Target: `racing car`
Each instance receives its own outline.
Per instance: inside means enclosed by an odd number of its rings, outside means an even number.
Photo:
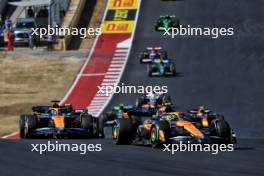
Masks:
[[[158,111],[162,110],[168,112],[172,111],[173,107],[173,105],[170,96],[165,94],[154,94],[150,93],[150,94],[143,95],[137,98],[136,103],[135,105],[126,105],[120,104],[112,107],[110,111],[106,113],[101,115],[99,119],[99,131],[103,138],[104,134],[104,126],[107,125],[113,125],[113,121],[117,119],[120,119],[125,118],[132,115],[133,116],[142,117],[147,116],[151,116],[155,115]]]
[[[169,60],[155,60],[155,61],[148,65],[148,74],[150,77],[155,76],[176,76],[176,68],[174,63]]]
[[[172,30],[176,28],[179,28],[180,24],[179,23],[179,19],[175,19],[177,18],[173,15],[167,15],[165,16],[160,16],[156,23],[155,28],[156,31],[163,31]]]
[[[196,109],[187,110],[189,111],[188,112],[186,116],[189,120],[201,129],[206,130],[210,130],[211,127],[210,124],[214,123],[218,120],[225,121],[225,120],[224,116],[216,113],[213,113],[211,110],[207,109],[203,106],[200,106]],[[236,142],[236,136],[232,129],[232,133],[234,142]]]
[[[100,119],[105,119],[105,121],[109,121],[121,118],[123,118],[124,113],[128,113],[129,115],[142,116],[151,116],[155,114],[161,108],[165,108],[166,112],[171,111],[173,104],[169,95],[165,94],[156,94],[150,93],[141,96],[137,98],[135,105],[126,105],[120,104],[112,107],[112,109],[108,112],[106,114],[102,115]]]
[[[158,59],[166,59],[167,57],[167,52],[162,49],[162,47],[147,47],[149,48],[145,48],[147,49],[141,53],[139,57],[140,59],[140,63],[150,63],[155,60]]]
[[[87,110],[74,110],[70,104],[60,105],[58,100],[54,100],[52,106],[33,106],[32,109],[33,113],[31,114],[21,115],[19,120],[20,136],[22,138],[47,137],[59,138],[74,137],[96,138],[99,137],[99,123],[98,118],[93,117],[92,115],[88,114]]]
[[[145,94],[138,97],[136,101],[136,106],[140,108],[149,107],[149,106],[152,107],[161,108],[162,106],[166,106],[168,108],[172,108],[173,103],[172,102],[171,98],[168,94],[162,93],[148,93],[150,94]]]
[[[221,119],[216,119],[213,121],[211,121],[210,127],[207,131],[204,129],[197,126],[191,121],[189,121],[183,113],[179,112],[172,112],[168,113],[164,113],[148,119],[146,119],[141,123],[132,116],[128,118],[116,119],[112,129],[112,135],[114,143],[119,145],[126,144],[141,144],[145,145],[150,144],[154,148],[160,147],[164,144],[169,143],[177,143],[181,142],[186,143],[190,142],[193,143],[215,143],[219,144],[224,143],[235,143],[236,139],[229,125],[225,120]]]

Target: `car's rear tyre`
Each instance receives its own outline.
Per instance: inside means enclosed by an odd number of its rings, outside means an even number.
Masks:
[[[19,126],[20,138],[24,138],[25,136],[25,130],[24,132],[25,128],[24,130],[25,124],[25,115],[21,115],[19,121]]]
[[[223,115],[216,114],[215,117],[215,119],[223,121],[225,120]]]
[[[156,123],[151,129],[150,141],[153,148],[158,148],[162,147],[162,144],[166,141],[166,137],[169,135],[170,131],[170,126],[168,122],[166,121],[157,121]],[[164,135],[164,139],[162,142],[160,138],[161,137],[160,134],[160,131],[162,131]]]
[[[167,51],[164,51],[164,58],[167,59],[168,57]]]
[[[226,143],[230,143],[231,139],[231,129],[228,123],[224,120],[217,120],[213,122],[213,135],[215,135],[219,137],[223,138]]]
[[[93,134],[93,118],[92,116],[87,114],[88,115],[83,115],[81,118],[81,126],[84,130],[85,128],[86,134],[86,135],[90,135]]]
[[[25,136],[22,138],[31,138],[33,137],[32,132],[37,128],[38,120],[36,116],[32,115],[25,115],[24,118],[25,122],[24,123],[24,132],[22,134]]]
[[[172,101],[170,96],[168,95],[163,95],[162,98],[162,104],[169,103],[173,104],[172,103]]]
[[[92,133],[94,138],[99,138],[100,133],[99,124],[99,118],[94,118],[93,116],[93,128]]]
[[[157,25],[155,27],[155,31],[159,32],[159,27],[161,26]]]
[[[176,76],[176,68],[174,64],[171,64],[170,67],[170,71],[172,72],[172,76]]]
[[[140,57],[140,63],[143,64],[144,62],[143,63],[144,56],[142,54]]]
[[[145,98],[142,96],[141,96],[137,98],[136,103],[136,107],[141,107],[144,103]]]
[[[132,143],[133,142],[135,133],[134,130],[132,121],[129,119],[117,119],[114,124],[112,130],[112,135],[114,143],[118,145],[122,145],[126,144],[128,145]]]
[[[149,77],[152,77],[153,76],[151,71],[149,71],[148,74]]]
[[[101,138],[104,138],[105,137],[104,130],[105,123],[107,122],[108,118],[108,116],[106,115],[101,115],[99,119],[99,133]]]

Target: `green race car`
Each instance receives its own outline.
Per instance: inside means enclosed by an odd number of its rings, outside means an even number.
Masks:
[[[150,64],[148,66],[148,76],[152,77],[155,76],[176,76],[176,69],[175,64],[168,59],[169,60],[156,60]]]
[[[179,28],[179,19],[175,19],[177,18],[173,15],[167,15],[165,16],[160,16],[156,23],[155,28],[156,31],[163,31],[172,30],[176,28]]]

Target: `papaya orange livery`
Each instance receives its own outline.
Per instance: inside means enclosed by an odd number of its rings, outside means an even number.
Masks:
[[[60,128],[65,128],[64,119],[64,117],[62,116],[56,116],[52,117],[53,122],[54,120],[55,127]]]

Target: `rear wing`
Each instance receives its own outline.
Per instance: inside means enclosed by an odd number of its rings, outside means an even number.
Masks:
[[[145,49],[150,50],[154,50],[152,49],[157,50],[162,50],[162,47],[148,47]]]
[[[51,106],[33,106],[32,109],[33,112],[42,113],[47,113],[49,110]]]
[[[193,114],[197,114],[198,113],[198,109],[191,109],[193,110],[188,110],[188,113]],[[206,108],[205,113],[208,113],[213,112],[211,110],[207,109]]]
[[[174,15],[166,15],[168,16],[165,15],[161,15],[160,18],[164,18],[169,16],[171,18],[176,18],[176,16]]]

